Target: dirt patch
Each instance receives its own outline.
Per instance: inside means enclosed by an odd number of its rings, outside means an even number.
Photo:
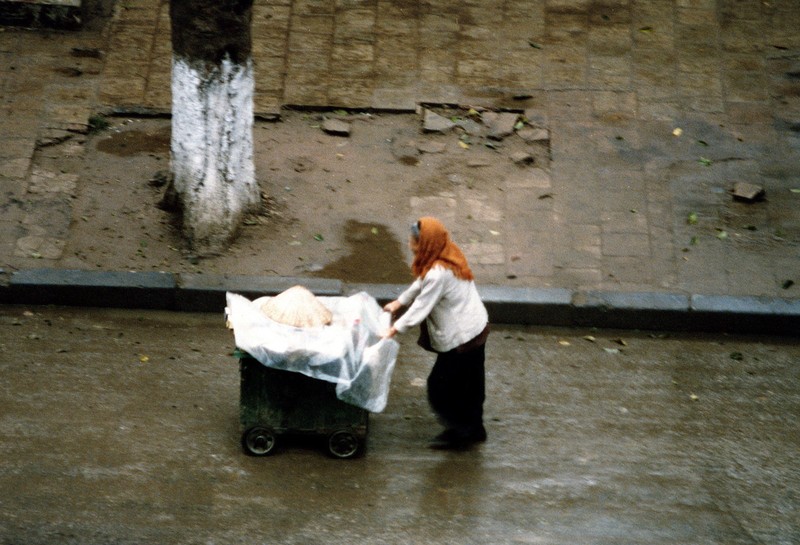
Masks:
[[[261,214],[248,219],[231,248],[221,256],[199,259],[192,255],[172,214],[157,207],[164,189],[152,180],[169,169],[170,123],[168,119],[111,119],[108,129],[89,135],[82,144],[80,165],[71,164],[68,170],[77,172],[80,182],[72,200],[73,219],[67,244],[58,268],[216,273],[221,274],[298,276],[309,275],[340,279],[347,282],[408,283],[410,255],[406,243],[409,225],[415,214],[448,215],[446,222],[457,241],[476,241],[487,233],[473,211],[445,206],[447,198],[459,194],[486,208],[502,209],[502,181],[520,169],[510,157],[523,150],[531,154],[534,166],[547,169],[549,158],[547,142],[527,142],[516,134],[500,141],[454,130],[446,134],[424,132],[418,115],[333,114],[352,126],[350,137],[326,134],[322,129],[323,114],[289,111],[277,122],[258,121],[254,128],[255,168],[266,206]],[[56,169],[64,146],[76,147],[73,141],[49,149],[51,168]],[[428,197],[433,205],[413,205]]]
[[[109,154],[125,157],[143,153],[168,154],[170,150],[171,131],[169,126],[155,128],[149,131],[135,130],[120,131],[107,136],[97,142],[97,150]]]

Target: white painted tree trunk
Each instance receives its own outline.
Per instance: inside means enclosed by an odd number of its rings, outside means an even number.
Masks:
[[[173,54],[172,71],[172,116],[171,161],[174,188],[183,211],[183,228],[194,252],[200,255],[214,254],[224,250],[236,234],[244,216],[257,210],[260,205],[260,193],[255,177],[253,158],[253,110],[254,76],[252,59],[248,58],[246,65],[237,65],[225,57],[220,65],[214,66],[202,61],[190,62]]]

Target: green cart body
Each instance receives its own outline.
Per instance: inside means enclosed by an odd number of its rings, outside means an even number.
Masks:
[[[330,454],[338,458],[350,458],[363,454],[365,448],[369,414],[367,410],[344,402],[336,397],[336,384],[311,378],[300,373],[269,368],[248,354],[239,354],[240,370],[240,420],[243,431],[242,446],[246,453],[255,456],[263,456],[273,454],[280,443],[286,438],[293,436],[319,436],[327,438],[327,447]]]

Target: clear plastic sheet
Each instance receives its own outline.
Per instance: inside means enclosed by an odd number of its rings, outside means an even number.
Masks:
[[[298,328],[273,321],[262,313],[260,308],[270,297],[264,297],[251,301],[241,295],[227,292],[226,320],[233,330],[236,346],[268,367],[301,373],[312,378],[335,383],[337,398],[372,412],[380,412],[386,407],[391,378],[399,349],[398,343],[392,339],[382,339],[379,335],[388,328],[390,318],[370,295],[364,292],[347,297],[317,297],[333,314],[332,324],[323,327]]]

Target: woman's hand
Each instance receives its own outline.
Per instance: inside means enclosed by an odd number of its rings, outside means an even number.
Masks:
[[[393,338],[397,333],[396,327],[392,326],[390,328],[383,333],[382,338],[387,339]]]
[[[397,312],[401,309],[403,305],[397,300],[395,300],[386,304],[383,308],[383,310],[389,313],[393,316],[395,316]]]

